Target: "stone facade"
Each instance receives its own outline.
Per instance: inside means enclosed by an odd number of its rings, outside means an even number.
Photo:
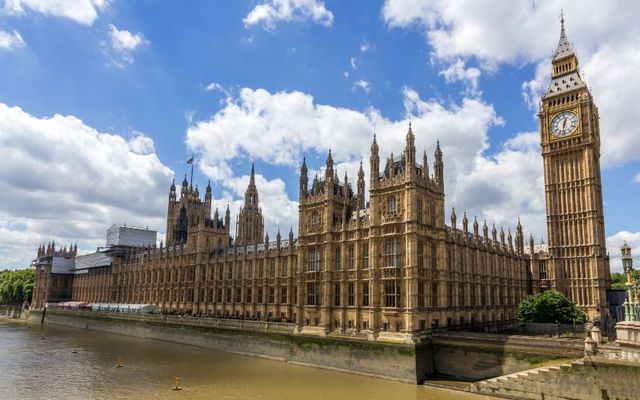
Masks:
[[[610,286],[609,258],[606,249],[600,168],[600,138],[598,110],[590,93],[580,74],[576,53],[567,39],[563,20],[560,40],[552,61],[552,80],[549,88],[542,98],[539,114],[545,185],[549,250],[546,277],[542,282],[543,287],[562,292],[587,312],[590,320],[608,313],[606,291]]]
[[[540,115],[548,214],[549,250],[535,246],[531,235],[527,246],[521,222],[517,221],[514,235],[463,214],[460,225],[454,209],[446,222],[444,158],[438,142],[431,169],[425,152],[418,163],[414,131],[409,123],[403,153],[396,159],[392,154],[382,166],[375,134],[370,151],[369,191],[365,193],[365,176],[362,165],[354,182],[338,176],[329,150],[323,176],[310,182],[305,159],[300,170],[298,237],[282,238],[279,230],[273,242],[265,234],[253,166],[244,204],[237,221],[235,240],[230,233],[230,213],[228,207],[223,220],[216,211],[211,218],[211,187],[207,186],[204,201],[184,177],[179,198],[174,183],[169,190],[166,242],[154,247],[112,246],[107,249],[112,260],[111,265],[75,280],[70,299],[91,302],[154,303],[166,312],[198,313],[221,317],[271,319],[295,322],[295,331],[300,334],[349,336],[372,340],[417,342],[434,329],[493,325],[514,320],[517,306],[525,296],[549,288],[559,289],[593,313],[607,301],[603,291],[609,283],[608,260],[605,252],[599,167],[597,110],[585,85],[554,93],[555,82],[566,78],[565,71],[577,71],[577,60],[567,44],[563,28],[557,57],[554,61],[554,83],[544,99]],[[581,116],[576,129],[563,136],[550,134],[549,125],[559,126],[556,116],[570,108]],[[51,257],[40,253],[34,306],[43,306],[47,267]]]

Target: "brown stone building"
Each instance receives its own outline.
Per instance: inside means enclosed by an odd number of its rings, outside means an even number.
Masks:
[[[603,291],[608,284],[608,268],[604,240],[599,165],[597,111],[577,72],[577,62],[563,31],[554,64],[554,79],[540,112],[548,214],[549,248],[535,248],[531,237],[526,247],[523,228],[516,219],[515,235],[463,215],[460,223],[454,210],[450,213],[448,226],[444,203],[445,190],[444,157],[438,143],[431,169],[425,152],[418,163],[414,131],[409,123],[402,156],[381,161],[375,135],[370,150],[369,192],[365,193],[365,175],[361,166],[353,185],[347,175],[339,179],[329,150],[323,177],[309,182],[305,159],[300,170],[298,238],[290,231],[286,239],[278,232],[273,242],[265,235],[253,165],[244,203],[237,220],[235,240],[230,233],[230,212],[228,207],[223,221],[216,210],[211,218],[212,187],[208,186],[203,200],[185,178],[178,198],[174,183],[169,190],[166,244],[139,240],[113,242],[102,251],[111,262],[98,262],[81,275],[76,265],[69,269],[71,290],[53,299],[51,264],[58,258],[79,259],[74,255],[53,255],[52,251],[38,251],[38,270],[34,305],[39,308],[46,301],[64,298],[88,302],[153,303],[166,312],[184,312],[236,318],[272,318],[294,322],[298,334],[345,335],[377,340],[414,342],[420,340],[431,328],[485,326],[514,320],[517,306],[526,295],[548,288],[560,289],[589,310],[607,303]],[[567,134],[549,133],[566,127],[564,113],[578,116],[578,126]],[[567,89],[556,89],[556,83],[564,85],[566,81],[579,83]]]

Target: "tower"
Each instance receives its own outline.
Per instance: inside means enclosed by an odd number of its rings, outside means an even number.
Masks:
[[[257,188],[255,182],[255,169],[254,164],[252,164],[249,184],[245,193],[245,203],[239,214],[238,219],[236,235],[236,243],[240,245],[250,245],[262,243],[264,236],[264,224],[262,212],[259,206],[259,201]]]
[[[609,260],[606,251],[600,169],[600,139],[598,110],[590,93],[580,74],[577,56],[566,35],[562,16],[560,39],[552,60],[552,79],[548,89],[542,98],[539,112],[542,154],[543,158],[550,265],[551,288],[561,291],[588,313],[590,319],[607,313],[606,289],[610,286]]]

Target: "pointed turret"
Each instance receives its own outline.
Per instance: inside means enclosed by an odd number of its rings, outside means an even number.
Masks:
[[[493,223],[492,228],[492,240],[494,243],[494,245],[497,241],[497,230],[495,224],[496,223]]]
[[[429,170],[428,159],[426,150],[425,148],[423,155],[423,162],[422,166],[423,172],[422,171],[423,177],[424,177],[428,179],[429,177]]]
[[[212,198],[212,189],[211,185],[210,180],[208,180],[208,184],[206,188],[205,196],[205,200],[211,200]]]
[[[333,161],[331,149],[329,147],[328,155],[326,160],[325,177],[325,178],[327,182],[334,178]]]
[[[189,183],[187,179],[187,174],[185,174],[184,179],[182,183],[181,192],[181,197],[183,197],[188,193],[188,189]]]
[[[524,242],[523,229],[520,220],[520,218],[518,218],[518,223],[517,223],[515,239],[515,244],[516,250],[518,254],[524,254]]]
[[[276,240],[277,245],[277,249],[280,249],[281,239],[281,235],[279,227],[278,227],[277,231]]]
[[[294,236],[293,234],[292,227],[290,227],[289,238],[289,246],[292,247],[293,247]]]
[[[405,157],[405,174],[408,178],[415,174],[416,156],[415,140],[415,136],[412,130],[412,125],[409,121],[409,127],[406,136],[404,155]]]
[[[565,30],[563,13],[561,16],[561,29],[559,41],[552,60],[552,79],[548,89],[542,98],[544,99],[569,92],[586,87],[580,75],[578,65],[578,59],[575,51],[568,39]]]
[[[485,219],[483,222],[483,238],[485,243],[487,243],[489,239],[488,232],[488,227]]]
[[[456,218],[455,208],[452,208],[452,211],[450,216],[451,222],[451,228],[453,233],[455,234],[455,230],[457,229],[456,223],[457,217]]]
[[[532,235],[530,232],[529,245],[530,256],[533,258],[534,254],[534,240]]]
[[[561,31],[559,40],[558,45],[554,54],[552,61],[555,61],[566,58],[571,56],[575,56],[575,51],[570,43],[567,38],[565,30],[564,21],[564,15],[565,14],[561,13]]]
[[[169,200],[171,201],[175,201],[176,199],[176,193],[175,178],[173,178],[172,181],[172,183],[170,187],[169,196]]]
[[[225,213],[225,221],[224,223],[226,232],[229,233],[230,231],[230,208],[228,203],[227,206]]]
[[[439,187],[444,190],[443,163],[443,154],[440,147],[439,140],[437,142],[436,149],[434,155],[435,158],[434,163],[434,178]]]
[[[268,231],[265,235],[264,242],[265,246],[265,250],[268,250],[269,240],[269,236]]]
[[[376,187],[379,179],[379,165],[380,161],[379,156],[379,149],[376,138],[376,134],[374,133],[371,147],[370,152],[370,188]]]
[[[474,218],[473,228],[474,240],[476,240],[476,242],[479,238],[479,226],[476,215]]]
[[[348,198],[349,196],[349,192],[348,177],[347,173],[345,170],[344,179],[343,194],[344,198]]]
[[[306,158],[304,155],[302,165],[300,171],[300,199],[306,197],[308,188],[308,169],[306,163]]]
[[[463,230],[466,235],[468,232],[468,219],[465,211],[463,215]],[[466,236],[465,237],[466,239]]]
[[[360,209],[364,209],[365,207],[365,188],[364,173],[362,160],[361,159],[360,166],[358,172],[357,190],[358,200],[358,208]]]

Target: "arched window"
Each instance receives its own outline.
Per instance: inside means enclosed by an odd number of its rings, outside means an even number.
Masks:
[[[395,213],[397,209],[396,198],[395,196],[389,196],[387,200],[387,212],[391,213]]]
[[[314,211],[311,216],[311,224],[315,225],[319,224],[320,220],[320,217],[318,212],[316,211]]]

